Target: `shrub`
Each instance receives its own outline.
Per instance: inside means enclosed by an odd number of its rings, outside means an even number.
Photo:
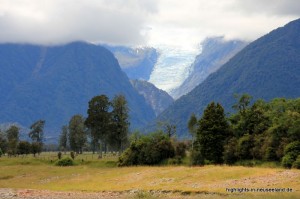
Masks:
[[[59,151],[58,153],[57,156],[58,154],[58,159],[61,159],[62,155],[61,151],[60,153]]]
[[[182,157],[178,156],[173,157],[175,158],[168,159],[168,165],[177,165],[182,164]]]
[[[295,161],[293,157],[289,154],[285,155],[282,159],[282,166],[286,168],[291,168],[292,166],[294,161]]]
[[[139,165],[152,165],[157,164],[163,160],[165,159],[174,157],[175,152],[174,147],[171,142],[169,137],[168,137],[162,133],[158,132],[159,133],[155,133],[145,136],[144,136],[139,139],[132,142],[127,150],[123,153],[119,159],[118,165],[120,166]]]
[[[75,154],[72,150],[70,153],[71,158],[74,160],[75,158]]]
[[[296,160],[297,156],[300,155],[300,141],[295,141],[293,142],[292,142],[285,147],[284,152],[285,155],[288,154],[295,160]]]
[[[71,158],[67,157],[66,158],[60,159],[55,163],[55,165],[60,166],[70,166],[74,165],[74,162]]]
[[[300,169],[300,156],[299,154],[296,160],[296,162],[295,160],[292,166],[293,168]]]

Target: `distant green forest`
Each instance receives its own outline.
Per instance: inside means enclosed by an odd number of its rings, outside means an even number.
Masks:
[[[236,95],[236,102],[233,107],[236,111],[236,113],[226,116],[222,104],[211,102],[205,109],[202,117],[198,119],[193,113],[187,125],[192,137],[190,144],[176,141],[172,136],[176,130],[176,127],[169,124],[165,126],[165,131],[156,133],[141,137],[132,141],[129,147],[123,154],[120,159],[120,165],[156,164],[164,159],[173,158],[173,162],[180,163],[185,154],[184,152],[187,147],[191,153],[191,165],[218,164],[243,164],[247,166],[253,166],[262,162],[274,162],[288,168],[300,168],[300,98],[294,99],[276,98],[269,102],[258,100],[251,103],[252,96],[245,94],[240,96]]]

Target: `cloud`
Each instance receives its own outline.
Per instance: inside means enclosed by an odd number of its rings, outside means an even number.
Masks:
[[[43,43],[47,44],[56,43],[63,43],[78,40],[85,40],[93,42],[99,42],[128,45],[129,44],[141,44],[145,43],[146,38],[142,31],[149,16],[156,12],[156,5],[153,0],[112,0],[56,0],[16,0],[12,1],[8,0],[0,0],[0,42],[12,42]]]
[[[300,17],[300,1],[266,0],[228,0],[224,1],[212,0],[191,0],[187,1],[175,0],[162,0],[158,7],[158,13],[152,18],[151,25],[150,43],[155,45],[163,43],[165,45],[176,45],[185,46],[185,48],[195,48],[197,43],[209,36],[224,36],[228,39],[236,38],[251,41],[263,35],[280,26],[282,26],[292,20]]]
[[[65,43],[76,40],[123,45],[151,45],[155,46],[164,45],[170,46],[174,45],[183,48],[195,48],[205,37],[222,35],[226,38],[235,38],[253,40],[267,33],[273,29],[283,25],[292,20],[300,17],[300,1],[292,0],[228,0],[224,1],[210,0],[89,0],[0,0],[0,42],[19,42],[49,44]]]
[[[260,13],[264,13],[268,15],[280,15],[299,16],[300,10],[300,2],[296,0],[245,0],[241,1],[237,0],[235,2],[234,8],[235,7],[244,11],[245,12],[254,14],[259,12]]]

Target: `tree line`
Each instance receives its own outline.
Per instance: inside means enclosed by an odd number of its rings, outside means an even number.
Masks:
[[[117,95],[110,101],[106,95],[100,95],[92,98],[89,102],[87,113],[87,118],[85,118],[81,115],[75,115],[70,119],[69,124],[62,127],[59,142],[60,149],[63,150],[71,149],[77,153],[81,153],[85,148],[91,149],[94,154],[97,150],[101,156],[102,150],[106,151],[108,147],[117,151],[122,151],[126,146],[128,138],[129,128],[129,118],[128,114],[129,110],[127,101],[123,95]]]
[[[225,163],[229,165],[247,160],[268,161],[280,162],[285,167],[289,168],[293,167],[300,168],[300,98],[296,99],[292,99],[276,98],[269,102],[258,100],[251,104],[252,97],[246,94],[240,96],[236,95],[237,102],[233,107],[237,112],[226,117],[223,108],[221,104],[213,102],[208,105],[205,110],[202,117],[198,119],[193,113],[188,123],[189,130],[192,135],[193,139],[192,155],[191,159],[193,164],[198,165],[202,165],[208,163],[217,164],[221,164]]]
[[[31,143],[25,140],[20,140],[20,129],[19,127],[15,125],[11,125],[8,129],[3,132],[0,131],[0,157],[7,152],[8,156],[24,155],[31,154],[31,153],[35,156],[36,154],[41,152],[42,150],[44,138],[43,131],[45,123],[45,121],[43,120],[39,120],[35,122],[30,126],[30,131],[28,135],[31,139]]]

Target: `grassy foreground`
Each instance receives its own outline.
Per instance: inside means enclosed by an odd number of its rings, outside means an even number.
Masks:
[[[204,195],[209,198],[251,198],[254,196],[261,198],[300,198],[300,170],[286,170],[278,168],[265,168],[232,166],[210,166],[198,167],[176,166],[167,166],[149,167],[143,166],[118,168],[115,163],[116,157],[107,158],[103,160],[84,160],[84,158],[77,158],[78,165],[70,167],[62,167],[54,166],[53,160],[49,159],[25,158],[2,158],[0,160],[0,188],[31,189],[59,191],[76,191],[93,192],[112,191],[121,192],[133,190],[138,190],[146,192],[174,193],[191,197],[196,197],[200,195]],[[259,192],[258,188],[279,188],[284,189],[282,193]],[[239,192],[236,188],[244,188],[249,189],[249,192]],[[292,192],[287,192],[288,188],[292,188]],[[250,191],[252,187],[255,191]]]

